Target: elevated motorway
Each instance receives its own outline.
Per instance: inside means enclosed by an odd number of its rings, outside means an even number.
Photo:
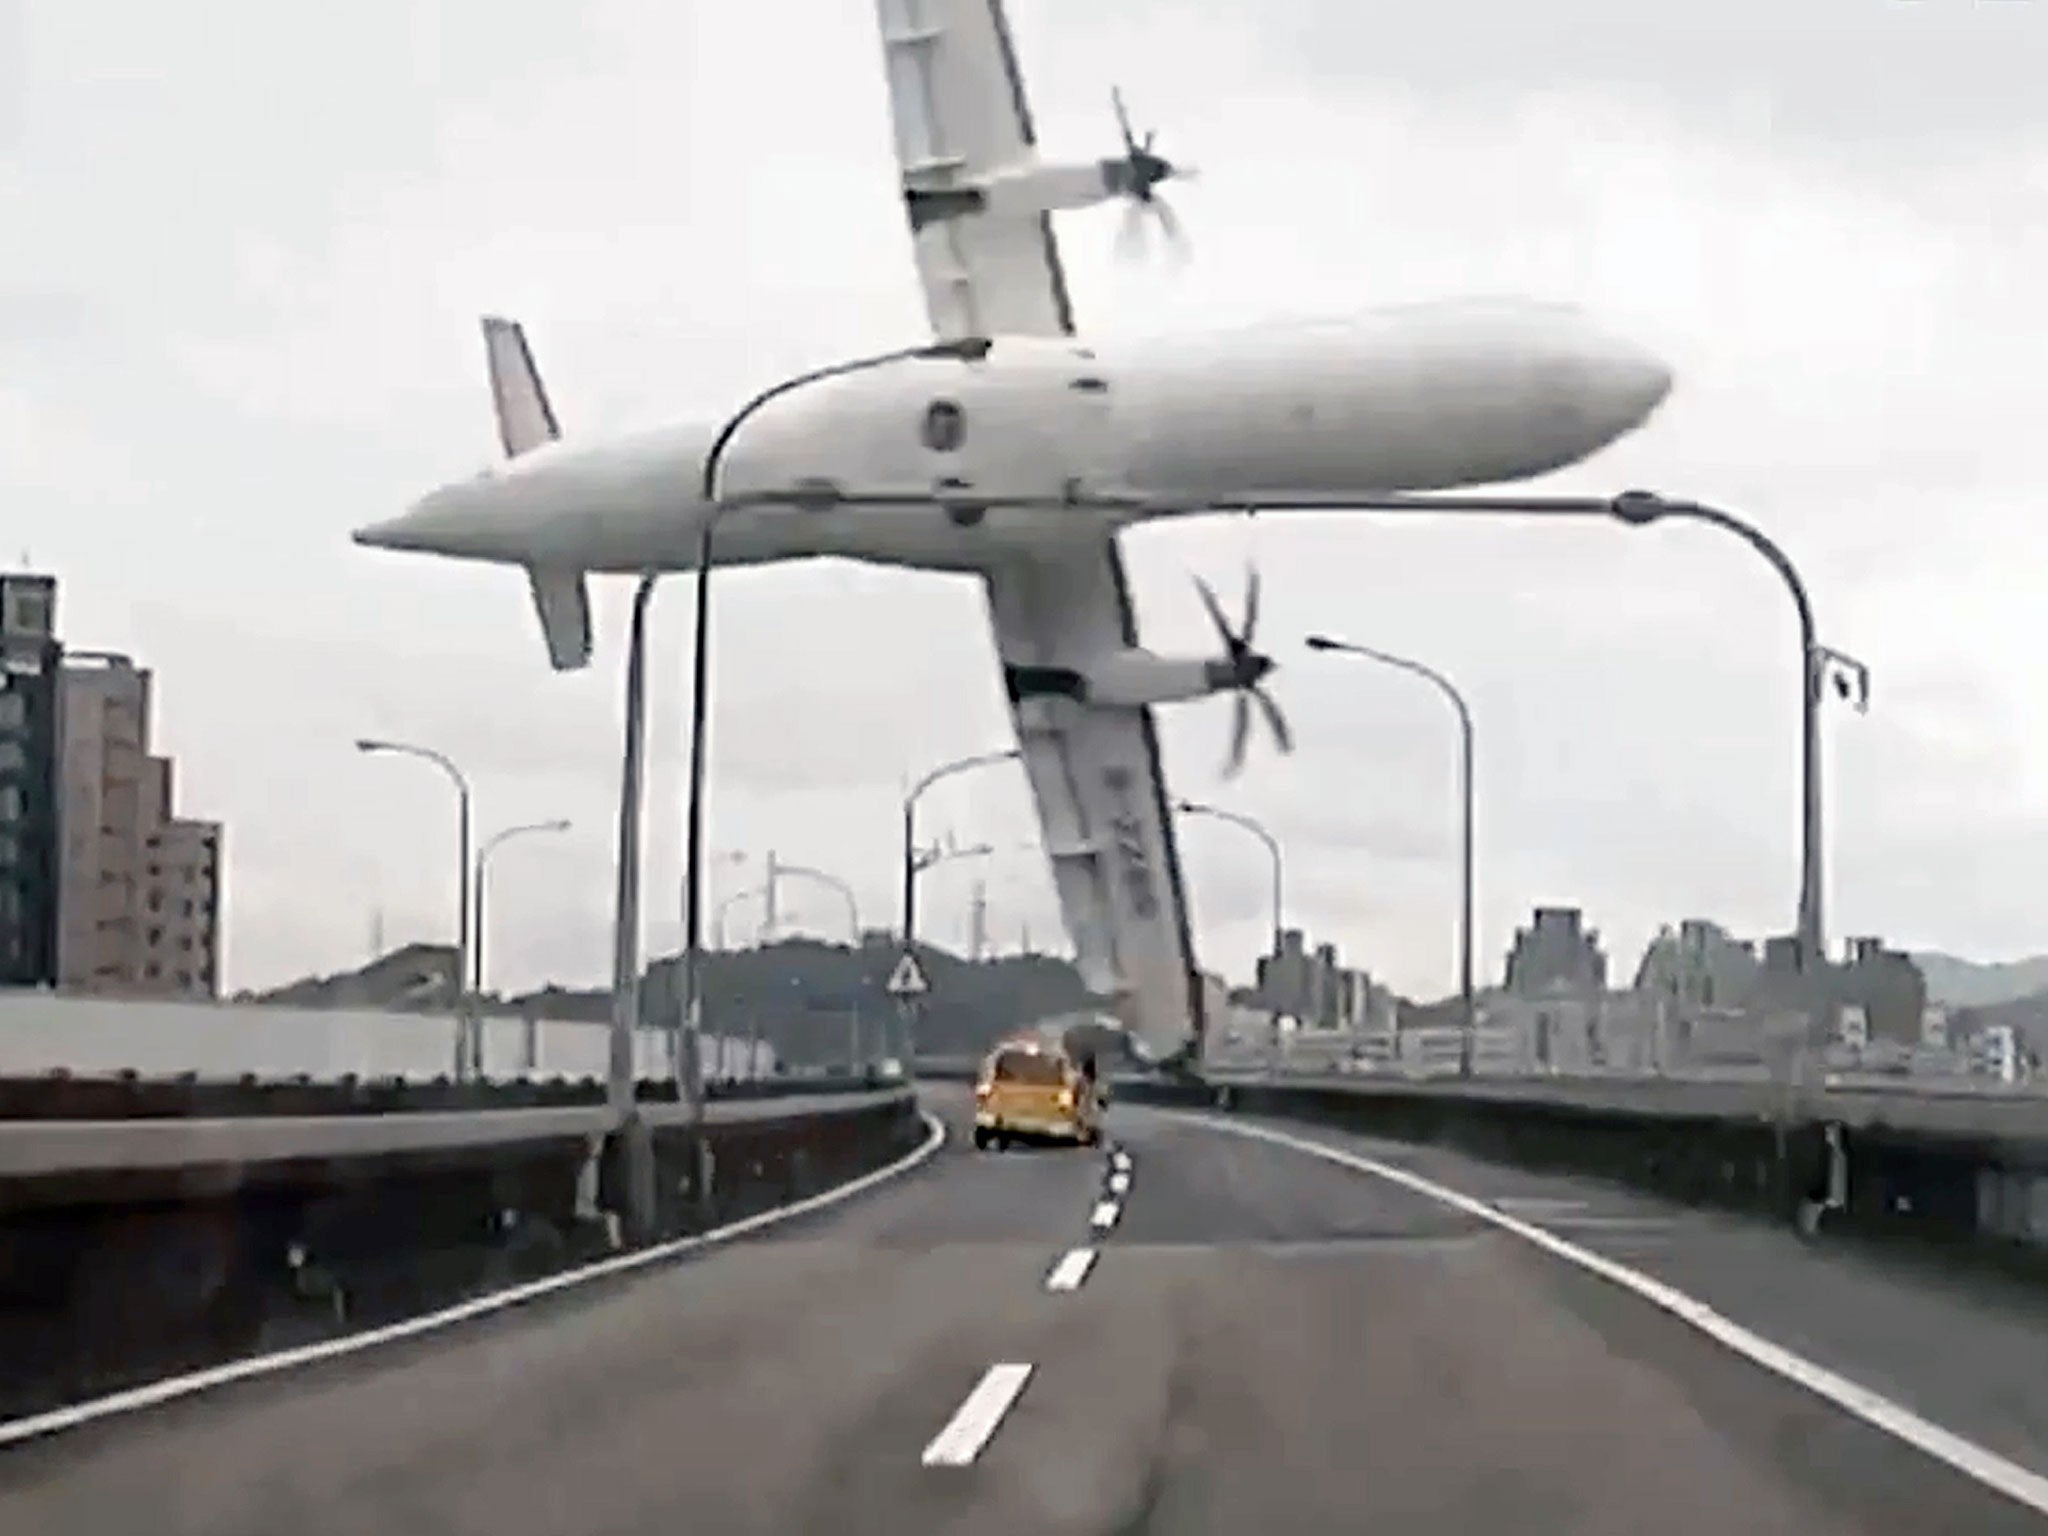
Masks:
[[[949,1135],[936,1153],[854,1197],[659,1264],[393,1342],[20,1442],[0,1463],[0,1529],[45,1533],[475,1531],[501,1536],[560,1531],[1193,1533],[1411,1531],[1915,1536],[2048,1530],[2048,1315],[2038,1299],[1814,1250],[1792,1236],[1589,1183],[1279,1121],[1116,1104],[1110,1151],[968,1152],[961,1088],[925,1090]]]

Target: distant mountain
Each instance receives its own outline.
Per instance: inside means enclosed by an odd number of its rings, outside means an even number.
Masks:
[[[1913,952],[1911,957],[1925,976],[1930,1001],[1953,1008],[1993,1006],[2048,991],[2048,956],[2036,956],[2009,962],[1976,962],[1937,952]]]

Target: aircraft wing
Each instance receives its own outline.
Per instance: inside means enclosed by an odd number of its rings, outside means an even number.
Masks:
[[[1121,1021],[1156,1059],[1169,1058],[1192,1044],[1201,1026],[1201,994],[1189,929],[1184,887],[1152,714],[1145,708],[1091,708],[1064,696],[1013,698],[1013,717],[1040,815],[1043,839],[1084,983],[1097,993],[1118,996]],[[999,655],[1006,666],[1079,667],[1104,651],[1135,644],[1135,616],[1117,543],[1112,534],[1100,540],[1076,539],[1070,550],[1016,558],[989,568],[985,580]]]
[[[1048,215],[983,211],[950,218],[938,216],[968,183],[1033,157],[1035,136],[1002,0],[877,0],[903,194],[931,324],[938,339],[993,335],[1064,336],[1075,330],[1065,282]]]

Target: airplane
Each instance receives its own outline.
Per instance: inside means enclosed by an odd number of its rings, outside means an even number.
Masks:
[[[750,417],[723,458],[722,498],[743,502],[719,515],[715,567],[832,557],[978,576],[1064,917],[1085,986],[1116,1006],[1139,1052],[1164,1065],[1199,1052],[1208,986],[1198,968],[1152,706],[1226,691],[1238,695],[1232,761],[1241,760],[1251,697],[1284,750],[1287,727],[1258,688],[1274,663],[1252,649],[1258,591],[1233,631],[1206,588],[1202,598],[1225,644],[1221,659],[1159,657],[1140,644],[1118,532],[1143,517],[1202,514],[1216,505],[1444,490],[1517,481],[1579,462],[1643,423],[1667,396],[1672,376],[1661,360],[1564,305],[1480,299],[1384,306],[1333,319],[1087,344],[1077,334],[1050,209],[1152,194],[1156,176],[1044,174],[1001,0],[877,0],[898,162],[915,262],[935,338],[980,344],[904,359],[790,392]],[[583,446],[564,440],[521,328],[493,317],[483,327],[504,463],[429,493],[400,516],[355,530],[357,544],[512,565],[525,569],[552,665],[569,670],[590,662],[589,574],[693,570],[711,507],[699,495],[704,461],[720,423],[684,423]],[[820,486],[934,495],[854,503],[806,493]],[[941,207],[926,193],[988,192]]]

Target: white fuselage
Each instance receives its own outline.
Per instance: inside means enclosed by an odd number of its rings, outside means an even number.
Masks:
[[[1056,496],[1070,490],[1139,496],[1168,510],[1196,512],[1215,499],[1431,490],[1518,480],[1577,462],[1641,423],[1669,389],[1661,362],[1560,307],[1501,301],[1391,307],[1328,323],[1274,325],[1199,336],[1085,345],[1077,341],[997,337],[984,360],[917,359],[814,384],[767,405],[736,433],[720,468],[725,497],[822,484],[849,493],[946,488],[957,504],[982,496]],[[556,570],[633,572],[693,568],[707,509],[699,487],[715,424],[666,428],[592,446],[556,442],[431,494],[402,516],[356,532],[358,543]],[[735,564],[827,556],[934,569],[975,570],[1050,542],[1097,537],[1137,514],[1072,507],[992,508],[980,517],[925,502],[812,509],[793,503],[732,509],[717,526],[715,561]],[[958,446],[932,447],[926,418],[936,402],[958,409]]]

